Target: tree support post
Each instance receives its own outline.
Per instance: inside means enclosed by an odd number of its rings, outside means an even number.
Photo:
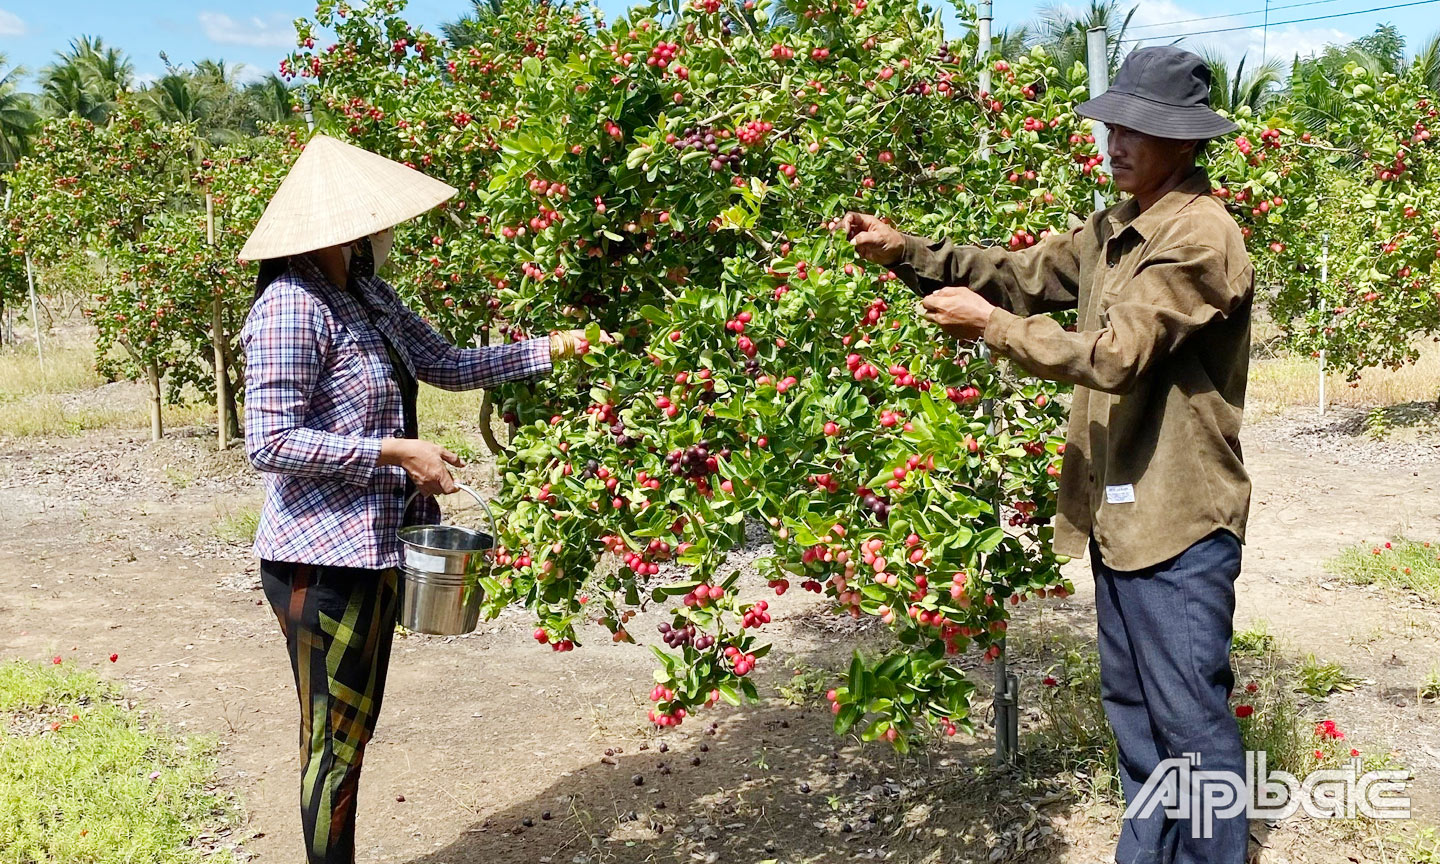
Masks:
[[[40,320],[38,314],[38,304],[31,259],[28,250],[25,254],[25,263],[32,319],[35,335],[37,353],[43,386],[45,377],[45,367]]]
[[[149,391],[151,430],[151,441],[161,441],[164,437],[163,418],[163,396],[159,366],[156,361],[152,360],[145,363],[145,369]]]
[[[1326,317],[1328,309],[1328,303],[1322,293],[1319,306],[1321,331],[1320,329],[1321,348],[1319,352],[1318,405],[1318,412],[1322,417],[1325,412],[1325,394],[1326,352],[1324,348],[1325,341]],[[1328,231],[1322,235],[1321,278],[1322,292],[1328,284]]]
[[[1089,83],[1089,97],[1093,99],[1104,93],[1109,88],[1109,60],[1107,27],[1092,27],[1087,30],[1087,64]],[[1108,175],[1110,168],[1110,161],[1108,151],[1108,137],[1105,125],[1097,121],[1092,121],[1092,133],[1095,139],[1098,154],[1102,159],[1102,171]],[[1094,207],[1097,211],[1106,208],[1106,199],[1098,188],[1093,193]]]
[[[987,95],[992,87],[990,58],[992,43],[992,30],[993,8],[991,0],[981,0],[977,8],[977,42],[977,62],[979,66],[979,76],[978,85],[981,92]],[[981,128],[978,148],[982,158],[988,161],[990,156],[990,149],[988,143],[988,129]]]
[[[223,298],[218,296],[211,300],[211,337],[213,346],[217,419],[217,441],[219,450],[224,451],[229,445],[229,417],[228,406],[230,401],[226,351],[226,340],[223,321]],[[215,244],[213,202],[212,195],[207,192],[205,198],[207,244],[213,249]]]
[[[1018,677],[1008,670],[1006,638],[1002,635],[998,643],[999,653],[993,662],[994,672],[993,699],[995,738],[995,761],[997,765],[1013,765],[1018,752]],[[993,437],[999,432],[994,399],[987,398],[982,401],[982,410],[989,419],[989,434]],[[987,361],[991,358],[988,348],[982,340],[976,347],[977,358]],[[998,525],[1000,521],[1001,507],[999,491],[991,503]]]

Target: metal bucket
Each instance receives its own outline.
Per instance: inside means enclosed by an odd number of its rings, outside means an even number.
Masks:
[[[483,592],[479,579],[494,545],[495,520],[485,500],[471,487],[459,483],[459,488],[474,497],[489,517],[492,534],[451,525],[420,525],[404,527],[398,533],[403,546],[403,565],[400,572],[400,597],[399,624],[410,630],[431,635],[461,635],[473,631],[478,624]],[[416,496],[412,495],[405,503],[405,511]]]

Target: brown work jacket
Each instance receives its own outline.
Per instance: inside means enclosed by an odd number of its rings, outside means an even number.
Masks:
[[[1243,541],[1251,487],[1242,459],[1239,437],[1247,375],[1254,272],[1237,225],[1215,198],[1203,167],[1142,214],[1133,198],[1092,215],[1083,226],[1045,237],[1033,246],[1019,251],[958,245],[906,235],[905,252],[893,271],[921,295],[955,284],[969,287],[997,305],[984,334],[987,345],[1034,375],[1075,385],[1061,474],[1054,546],[1056,553],[1079,558],[1093,536],[1108,567],[1137,571],[1167,561],[1218,529],[1228,529]],[[1071,333],[1045,312],[1078,309],[1078,328]]]

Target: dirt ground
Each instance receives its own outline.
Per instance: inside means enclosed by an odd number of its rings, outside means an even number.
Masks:
[[[1055,775],[1031,784],[989,766],[991,743],[986,726],[909,757],[831,735],[828,712],[771,698],[759,706],[708,713],[663,736],[646,729],[643,718],[653,656],[636,646],[613,645],[598,631],[583,649],[563,656],[534,646],[525,616],[511,612],[464,638],[398,637],[382,717],[367,759],[360,806],[360,861],[428,864],[597,864],[601,862],[823,862],[847,860],[1104,862],[1119,822],[1115,809],[1061,795],[1077,778]],[[220,539],[216,526],[258,503],[258,483],[236,451],[217,455],[207,434],[150,444],[140,432],[4,442],[0,462],[0,657],[42,660],[58,655],[122,681],[159,722],[219,739],[223,779],[249,814],[233,841],[259,862],[294,863],[299,857],[297,707],[284,647],[246,548]],[[1248,431],[1246,446],[1256,488],[1236,625],[1266,621],[1287,654],[1337,661],[1368,682],[1314,710],[1338,722],[1358,748],[1390,748],[1414,772],[1416,823],[1440,822],[1440,722],[1416,689],[1440,663],[1440,610],[1415,599],[1343,583],[1321,566],[1344,546],[1399,534],[1440,541],[1440,445],[1429,437],[1377,445],[1362,437],[1356,415],[1341,411],[1318,423],[1309,412],[1274,418]],[[788,680],[792,666],[839,668],[864,633],[834,625],[798,590],[773,603],[775,653],[762,664],[763,693]],[[1265,862],[1382,861],[1374,845],[1298,818],[1254,828]],[[1074,563],[1078,596],[1022,615],[1011,634],[1094,633],[1087,565]],[[1037,690],[1043,669],[1021,660],[1022,703]]]

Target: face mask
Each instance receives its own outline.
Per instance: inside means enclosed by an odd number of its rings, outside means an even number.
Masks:
[[[388,228],[342,247],[342,257],[347,273],[360,278],[368,278],[376,274],[390,253],[394,239],[393,230]],[[357,257],[357,246],[360,252]]]
[[[371,245],[374,262],[374,269],[378,273],[393,247],[394,237],[393,229],[388,228],[370,236]]]

